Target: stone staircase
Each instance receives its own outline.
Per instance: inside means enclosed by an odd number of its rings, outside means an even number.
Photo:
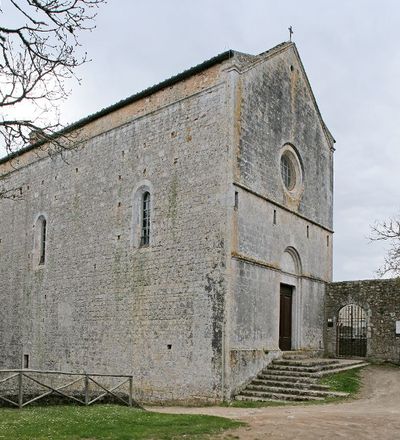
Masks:
[[[364,360],[327,359],[312,357],[307,353],[299,351],[300,352],[284,352],[282,359],[273,361],[234,398],[238,400],[265,401],[310,401],[323,400],[329,397],[345,397],[348,393],[337,392],[331,391],[329,386],[319,384],[318,381],[323,375],[339,372],[368,365]]]

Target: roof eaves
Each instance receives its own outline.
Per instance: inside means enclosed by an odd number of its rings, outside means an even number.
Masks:
[[[236,52],[232,50],[228,50],[197,65],[167,79],[157,84],[147,88],[97,112],[83,118],[71,124],[54,134],[55,138],[66,134],[74,130],[81,128],[87,124],[96,120],[110,113],[134,102],[151,95],[165,88],[173,85],[224,61],[234,57]],[[46,143],[49,140],[45,140],[31,144],[0,159],[0,164],[4,163]]]

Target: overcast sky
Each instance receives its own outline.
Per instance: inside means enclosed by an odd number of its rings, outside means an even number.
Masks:
[[[337,0],[333,1],[315,0],[228,0],[153,0],[108,0],[108,4],[102,6],[97,17],[97,29],[80,40],[93,61],[80,69],[82,85],[73,84],[72,96],[63,106],[64,122],[72,122],[229,49],[255,54],[262,52],[288,39],[288,26],[292,24],[294,31],[293,39],[297,45],[323,117],[336,140],[335,165],[334,248],[334,280],[374,278],[376,269],[382,264],[384,252],[382,245],[367,242],[373,222],[399,214],[400,187],[399,182],[400,158],[399,150],[400,136],[400,51],[398,41],[400,29],[400,2],[395,0]]]

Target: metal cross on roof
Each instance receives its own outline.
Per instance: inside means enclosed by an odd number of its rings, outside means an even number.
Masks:
[[[292,35],[294,32],[291,25],[290,27],[289,25],[288,31],[289,29],[290,43],[292,40]]]

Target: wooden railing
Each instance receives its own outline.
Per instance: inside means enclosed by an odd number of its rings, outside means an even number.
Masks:
[[[106,396],[112,396],[114,400],[129,406],[140,406],[133,399],[133,375],[93,374],[21,369],[22,370],[0,370],[0,377],[6,375],[7,377],[0,379],[0,400],[9,404],[15,407],[22,408],[39,400],[51,395],[55,395],[75,402],[79,404],[88,406],[98,401]],[[32,383],[47,390],[41,393],[33,391]],[[56,386],[51,383],[60,378],[70,379],[65,383],[61,383]],[[125,393],[119,393],[116,391],[126,384],[128,389]],[[111,386],[99,382],[106,377],[109,382],[114,382]],[[67,387],[73,390],[73,395],[66,392]],[[93,392],[93,386],[101,391]],[[17,382],[12,387],[12,381]],[[24,397],[28,397],[28,400],[24,401]],[[5,386],[6,389],[2,391]]]

